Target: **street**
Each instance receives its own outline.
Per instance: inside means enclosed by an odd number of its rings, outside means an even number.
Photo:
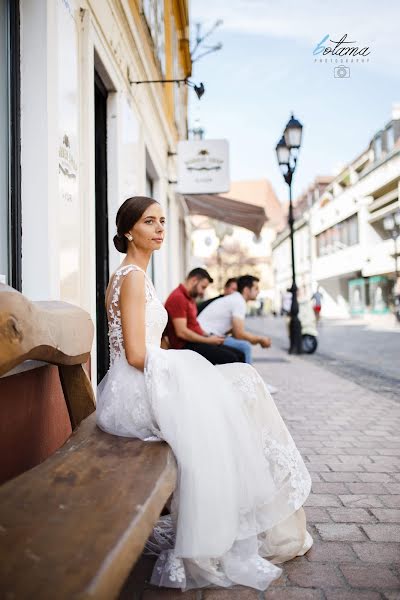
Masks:
[[[274,343],[271,349],[254,348],[254,365],[266,382],[279,388],[274,399],[305,461],[313,480],[312,491],[305,505],[308,527],[315,544],[308,553],[284,564],[282,576],[264,593],[242,587],[224,591],[216,588],[185,592],[157,589],[144,582],[150,577],[153,561],[143,558],[132,573],[119,599],[150,600],[266,600],[399,600],[400,594],[400,407],[395,400],[395,387],[400,382],[395,372],[394,357],[400,338],[397,333],[341,323],[325,323],[321,329],[324,354],[312,356],[289,356],[283,348],[287,347],[283,318],[253,318],[247,320],[246,327],[271,335]],[[383,380],[389,389],[375,390]],[[375,346],[378,357],[374,359],[370,345]],[[370,375],[367,380],[362,377],[368,370]]]
[[[321,320],[318,328],[319,334],[317,351],[312,355],[307,355],[305,359],[353,381],[361,386],[391,399],[400,399],[400,324],[390,327],[387,321],[371,324],[358,320]],[[252,317],[247,319],[247,326],[253,331],[262,333],[271,337],[275,345],[282,349],[286,350],[288,346],[288,337],[284,317]]]

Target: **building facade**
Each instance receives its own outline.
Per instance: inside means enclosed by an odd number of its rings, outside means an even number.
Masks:
[[[175,152],[178,139],[187,138],[187,85],[135,82],[164,79],[185,78],[190,75],[188,2],[184,0],[0,0],[2,57],[1,72],[0,128],[6,141],[1,148],[2,178],[0,268],[1,280],[18,289],[31,300],[64,300],[78,305],[89,311],[96,326],[96,341],[92,356],[92,378],[100,378],[108,366],[104,290],[110,276],[122,259],[113,246],[116,211],[126,198],[133,195],[151,195],[163,205],[169,228],[165,246],[153,258],[149,271],[160,296],[164,299],[186,270],[189,230],[184,208],[175,193]]]
[[[308,210],[304,210],[302,202],[296,204],[298,218],[295,236],[296,272],[298,267],[300,287],[302,283],[302,269],[308,273],[309,287],[313,289],[319,284],[324,297],[323,315],[333,317],[346,317],[384,314],[390,311],[395,283],[395,245],[390,232],[384,228],[384,219],[399,210],[400,168],[400,109],[394,104],[391,120],[374,135],[367,148],[328,183]],[[287,248],[285,252],[282,247],[289,233],[283,232],[276,241],[274,247],[274,262],[276,271],[281,271],[284,260],[287,269],[291,268]],[[303,241],[303,246],[309,248],[308,258],[301,267],[301,250],[299,246],[305,220],[308,224],[308,239]]]
[[[313,239],[311,227],[311,212],[314,205],[318,203],[327,185],[334,179],[328,176],[318,176],[314,181],[298,199],[294,208],[294,239],[296,280],[299,298],[310,298],[316,285],[313,270],[313,264],[315,260],[313,246]],[[278,312],[282,309],[282,299],[287,290],[292,287],[292,268],[290,231],[286,221],[284,229],[278,232],[272,246],[273,268],[275,286],[273,302],[274,309]]]

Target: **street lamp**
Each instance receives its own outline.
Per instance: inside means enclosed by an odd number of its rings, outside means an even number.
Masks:
[[[383,226],[385,230],[390,232],[391,236],[394,241],[394,247],[395,269],[395,280],[394,289],[395,293],[398,280],[399,274],[398,267],[398,263],[397,240],[400,235],[400,208],[396,212],[389,215],[384,218],[383,222]]]
[[[290,119],[286,126],[282,137],[276,147],[276,152],[279,165],[284,178],[289,187],[289,212],[288,221],[290,228],[292,271],[292,284],[291,288],[292,296],[289,331],[290,337],[290,344],[289,353],[302,354],[302,345],[301,324],[298,317],[299,309],[297,297],[297,291],[295,265],[294,238],[294,223],[292,199],[292,180],[296,165],[302,137],[302,125],[292,114]]]

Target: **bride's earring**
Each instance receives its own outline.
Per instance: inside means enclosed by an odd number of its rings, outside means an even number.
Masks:
[[[126,236],[129,241],[132,242],[133,240],[133,238],[131,234],[127,234]]]

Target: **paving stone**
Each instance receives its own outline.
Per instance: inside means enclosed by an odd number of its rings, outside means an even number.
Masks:
[[[400,508],[400,495],[381,495],[380,497],[385,506],[389,507],[390,508]]]
[[[347,483],[348,487],[351,493],[356,494],[381,494],[384,488],[381,483]]]
[[[339,497],[344,506],[355,507],[383,507],[384,505],[381,499],[383,497],[379,497],[376,495],[370,495],[362,494],[358,495],[354,494],[350,494],[348,495],[339,495]]]
[[[389,522],[394,523],[400,523],[400,509],[387,509],[375,508],[371,508],[371,512],[377,517],[379,521],[389,523]]]
[[[287,587],[283,589],[268,589],[264,594],[265,600],[321,600],[322,597],[320,592],[317,590],[306,589],[301,587]]]
[[[321,507],[304,506],[308,523],[318,523],[331,522],[332,520],[326,509]]]
[[[322,472],[328,472],[330,471],[329,467],[325,464],[315,463],[310,463],[312,462],[308,463],[307,464],[307,468],[310,473],[315,472],[321,473]]]
[[[340,568],[349,585],[353,587],[379,589],[392,589],[396,590],[400,589],[400,579],[388,568],[381,566],[383,565],[376,566],[370,565],[366,566],[358,565],[341,565]]]
[[[375,523],[376,521],[375,517],[373,516],[363,508],[328,508],[327,510],[329,514],[335,522],[350,523]]]
[[[335,472],[325,472],[321,474],[322,479],[326,480],[328,482],[358,482],[360,481],[359,477],[363,474],[361,473],[347,472],[339,472],[333,471]]]
[[[329,542],[317,541],[308,552],[306,556],[309,561],[318,561],[330,563],[335,562],[353,562],[357,558],[350,544],[346,542]]]
[[[399,467],[395,465],[391,464],[372,464],[370,465],[364,465],[365,467],[365,471],[368,472],[383,472],[396,474],[399,470]]]
[[[256,590],[239,586],[231,589],[220,589],[204,590],[203,592],[202,599],[207,600],[259,600],[259,592]]]
[[[400,483],[392,482],[394,483],[385,483],[384,486],[389,493],[394,494],[400,494]]]
[[[332,507],[337,506],[341,506],[341,502],[339,500],[337,496],[330,494],[310,494],[306,502],[306,506],[312,506],[325,507],[330,506]]]
[[[350,591],[346,591],[342,589],[337,590],[326,590],[325,593],[326,600],[381,600],[382,596],[379,592],[368,590],[364,591],[360,590]]]
[[[352,546],[359,559],[365,562],[389,564],[392,563],[400,564],[400,543],[389,543],[367,542],[363,542],[361,543],[353,543]]]
[[[361,541],[367,539],[365,535],[357,525],[344,523],[325,523],[321,524],[314,524],[323,541]]]
[[[385,542],[400,542],[400,525],[390,524],[385,524],[381,523],[379,524],[373,524],[363,525],[363,529],[367,534],[370,539],[374,541]]]
[[[371,459],[367,456],[361,455],[348,455],[338,454],[336,458],[340,460],[340,462],[345,463],[343,464],[365,465],[372,464],[372,463]]]
[[[349,493],[349,490],[344,483],[338,482],[315,482],[312,487],[313,493],[318,494],[345,494]]]
[[[378,472],[374,473],[359,473],[358,476],[360,480],[366,483],[377,482],[387,482],[391,481],[392,478],[390,474],[386,473],[383,473]]]
[[[300,564],[296,559],[290,563],[287,563],[285,566],[289,579],[292,583],[301,587],[318,588],[324,589],[328,587],[343,587],[345,584],[341,575],[336,566],[331,564],[324,564],[317,562],[303,562]]]
[[[327,464],[333,471],[340,472],[350,472],[354,473],[359,472],[365,472],[365,467],[369,468],[375,465],[346,464],[337,462],[329,461],[328,460]]]

